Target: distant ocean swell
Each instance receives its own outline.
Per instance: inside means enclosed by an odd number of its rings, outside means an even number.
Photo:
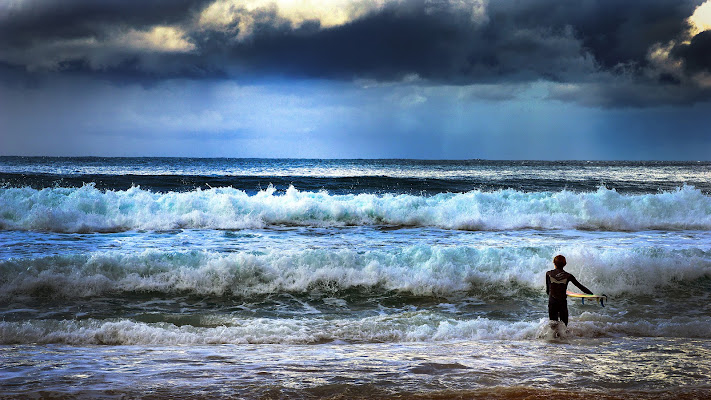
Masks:
[[[126,293],[147,294],[215,296],[229,298],[286,293],[331,296],[355,290],[382,292],[394,291],[417,296],[450,296],[464,293],[484,298],[530,297],[541,293],[544,287],[543,272],[549,269],[552,256],[561,250],[567,255],[571,271],[590,288],[603,288],[608,295],[625,294],[629,297],[656,288],[668,290],[671,297],[686,293],[695,284],[702,285],[711,279],[711,251],[694,248],[677,250],[648,248],[598,249],[577,245],[559,249],[549,248],[438,247],[418,245],[391,250],[318,249],[285,251],[214,253],[203,251],[179,252],[146,251],[137,254],[105,253],[53,256],[30,259],[11,259],[0,262],[0,301],[24,298],[78,298],[98,296],[121,296]]]
[[[181,228],[230,229],[259,228],[273,226],[324,226],[388,225],[470,230],[568,229],[623,231],[658,229],[711,229],[711,197],[690,186],[653,194],[621,194],[601,186],[597,191],[579,193],[568,191],[531,193],[512,190],[486,192],[477,190],[464,193],[443,193],[431,196],[421,196],[405,194],[365,194],[333,195],[326,192],[307,192],[291,187],[282,194],[272,187],[252,195],[238,189],[226,188],[180,192],[156,193],[136,187],[123,191],[99,190],[92,183],[79,188],[0,188],[0,230],[42,230],[58,232],[112,232],[132,230],[165,230]]]

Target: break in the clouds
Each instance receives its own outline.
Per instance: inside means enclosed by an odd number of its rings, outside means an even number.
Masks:
[[[4,70],[25,76],[48,74],[89,75],[123,82],[158,81],[172,78],[250,80],[266,77],[385,83],[409,81],[424,85],[514,85],[524,83],[549,82],[549,98],[605,107],[693,103],[711,98],[711,3],[694,0],[652,0],[638,1],[594,0],[579,2],[548,0],[336,0],[327,2],[282,0],[153,0],[131,1],[55,0],[11,0],[0,3],[0,62]]]

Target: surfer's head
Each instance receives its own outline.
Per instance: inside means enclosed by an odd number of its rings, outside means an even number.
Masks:
[[[556,268],[558,268],[562,269],[567,263],[565,257],[562,255],[558,255],[554,257],[553,262]]]

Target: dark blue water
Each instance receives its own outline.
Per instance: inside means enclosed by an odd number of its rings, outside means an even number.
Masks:
[[[654,193],[665,190],[672,190],[684,185],[691,185],[706,193],[711,192],[711,162],[689,162],[517,161],[493,161],[477,160],[455,161],[397,160],[329,160],[233,159],[147,158],[94,158],[0,157],[0,182],[8,186],[29,186],[33,188],[56,187],[78,187],[92,181],[98,189],[125,190],[133,186],[157,192],[184,191],[222,187],[232,187],[252,194],[271,186],[283,191],[291,185],[303,191],[325,190],[333,194],[360,193],[392,193],[431,194],[477,190],[559,191],[565,189],[575,191],[593,191],[603,185],[624,193]]]

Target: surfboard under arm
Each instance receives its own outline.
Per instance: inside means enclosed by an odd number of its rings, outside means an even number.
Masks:
[[[583,305],[584,303],[585,299],[598,301],[603,308],[604,304],[607,300],[607,296],[605,294],[597,295],[592,295],[580,293],[578,293],[570,291],[566,291],[567,296],[569,297],[580,298]]]

